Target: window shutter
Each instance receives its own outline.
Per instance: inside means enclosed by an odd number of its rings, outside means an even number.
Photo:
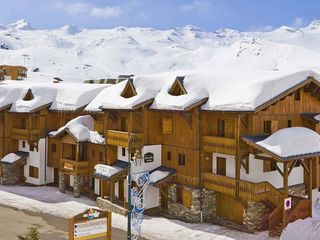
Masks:
[[[166,134],[171,134],[172,132],[172,118],[168,117],[164,117],[163,120],[163,133]]]
[[[277,131],[278,129],[278,121],[274,120],[272,121],[271,122],[271,133],[273,133]]]

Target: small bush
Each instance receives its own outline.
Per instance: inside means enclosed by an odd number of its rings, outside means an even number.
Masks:
[[[24,236],[18,235],[18,240],[40,240],[39,236],[39,232],[37,228],[35,227],[29,227],[27,232]]]

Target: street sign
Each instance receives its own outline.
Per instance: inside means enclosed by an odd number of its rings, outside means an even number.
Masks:
[[[144,159],[145,163],[153,162],[154,160],[154,154],[152,152],[148,152],[144,154]]]
[[[107,218],[101,218],[99,219],[89,220],[89,221],[81,223],[75,223],[74,226],[74,240],[91,239],[106,236],[107,232]]]
[[[97,209],[90,208],[84,212],[77,215],[70,219],[69,220],[69,240],[85,240],[94,239],[102,237],[107,240],[111,240],[111,213],[107,212]]]
[[[287,197],[289,198],[284,199],[284,206],[285,210],[287,210],[291,209],[292,205],[292,201],[291,197]]]

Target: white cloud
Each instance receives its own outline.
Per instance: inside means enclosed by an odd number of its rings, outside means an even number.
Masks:
[[[95,7],[91,9],[90,14],[92,16],[99,18],[111,18],[119,16],[121,13],[121,8],[118,6],[106,6],[108,7],[100,8]]]
[[[180,7],[180,10],[183,12],[202,12],[208,10],[209,7],[211,7],[211,3],[207,1],[196,0],[189,4],[186,4]]]
[[[299,17],[295,18],[291,26],[295,28],[300,28],[305,26],[306,24],[305,20],[303,18]]]
[[[85,14],[98,18],[114,18],[120,15],[121,13],[121,8],[118,6],[110,6],[98,7],[90,4],[80,3],[81,2],[76,3],[68,4],[62,2],[58,2],[54,4],[56,8],[62,11],[66,11],[69,15],[76,15]]]

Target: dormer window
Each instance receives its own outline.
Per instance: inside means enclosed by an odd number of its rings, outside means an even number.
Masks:
[[[34,99],[34,97],[32,93],[31,89],[29,89],[26,94],[24,98],[22,99],[25,101],[29,101]]]
[[[169,90],[168,92],[169,94],[174,96],[178,96],[182,95],[187,94],[187,92],[185,88],[184,89],[184,85],[183,82],[185,77],[183,76],[177,76],[173,84]]]
[[[133,79],[129,78],[131,79],[128,79],[126,84],[121,94],[122,97],[126,98],[130,98],[137,95],[137,93],[133,84]]]

